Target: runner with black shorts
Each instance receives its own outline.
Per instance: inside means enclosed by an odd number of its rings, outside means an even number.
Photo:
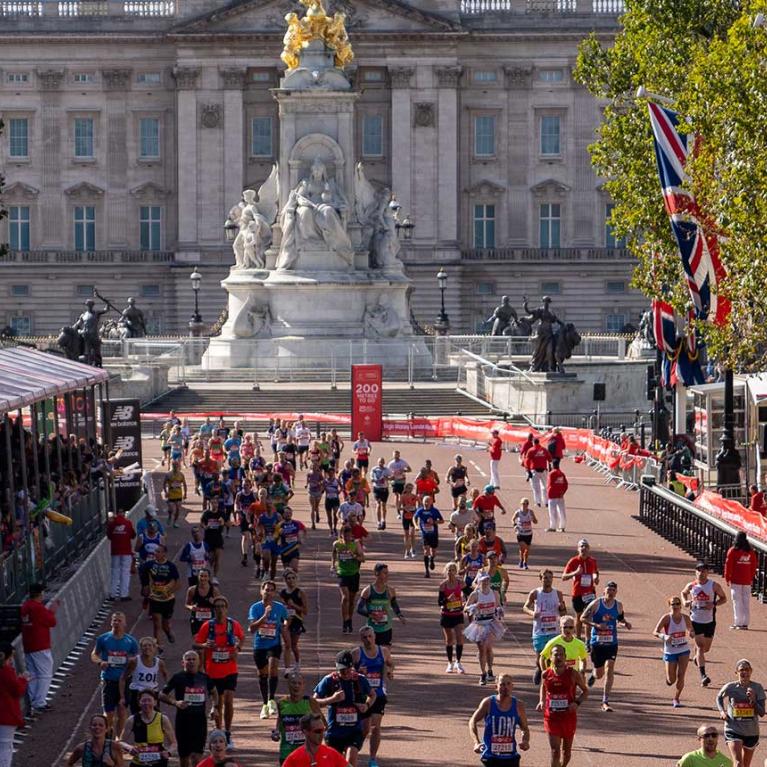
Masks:
[[[308,491],[310,505],[311,527],[316,530],[316,526],[320,521],[319,505],[323,495],[325,478],[317,462],[313,462],[306,476],[305,487]]]
[[[413,518],[414,522],[418,524],[422,537],[425,577],[430,578],[430,571],[435,569],[434,559],[439,544],[438,533],[438,525],[445,522],[440,512],[435,506],[431,495],[423,495],[422,504],[417,510]]]
[[[221,554],[224,546],[223,531],[225,524],[225,515],[223,509],[223,504],[215,504],[214,508],[209,508],[202,513],[201,518],[201,524],[204,530],[204,540],[211,552],[212,558],[213,574],[217,577],[220,566]]]
[[[402,623],[407,623],[398,604],[395,589],[388,585],[388,565],[379,562],[374,566],[375,581],[361,592],[357,607],[357,612],[367,619],[367,624],[375,633],[376,644],[388,646],[392,644],[393,633],[392,624],[392,615],[395,614]]]
[[[389,496],[389,485],[391,478],[391,472],[385,464],[385,458],[381,457],[371,472],[371,477],[373,484],[373,492],[376,504],[377,529],[382,530],[386,530],[386,522],[387,504]]]
[[[220,593],[218,587],[211,583],[211,574],[209,568],[203,568],[198,573],[197,583],[189,588],[186,596],[185,607],[189,612],[191,633],[193,637],[198,633],[203,623],[213,618],[213,601]]]
[[[353,444],[352,448],[355,456],[356,466],[359,469],[363,476],[366,476],[369,465],[369,455],[371,450],[371,446],[369,442],[365,437],[363,432],[358,432],[358,439]]]
[[[335,541],[332,549],[331,572],[337,575],[341,599],[342,633],[353,633],[352,617],[355,606],[355,598],[359,590],[360,572],[360,564],[366,560],[360,542],[354,540],[351,527],[345,525],[341,531],[341,538]]]
[[[529,569],[528,565],[529,551],[532,543],[533,535],[533,525],[538,523],[535,513],[530,507],[530,502],[528,498],[522,498],[520,502],[521,506],[514,513],[512,520],[512,524],[516,527],[517,540],[519,548],[519,569]]]
[[[572,604],[576,617],[576,638],[580,639],[582,635],[582,627],[581,616],[586,606],[596,598],[596,586],[599,582],[599,570],[597,560],[590,555],[590,545],[587,539],[583,538],[578,541],[578,554],[567,561],[562,576],[563,581],[572,580]]]
[[[249,508],[256,500],[256,492],[250,479],[246,478],[242,484],[242,489],[235,495],[235,508],[238,523],[241,535],[241,564],[243,567],[247,566],[248,553],[253,545],[253,528],[252,521],[249,514]]]
[[[275,531],[275,535],[283,567],[291,569],[298,572],[300,559],[300,550],[306,538],[306,529],[303,523],[293,518],[293,512],[291,508],[286,506],[282,513],[282,519]]]
[[[445,673],[465,673],[461,661],[463,650],[464,605],[461,582],[458,578],[458,569],[455,562],[448,562],[444,569],[445,579],[439,585],[438,602],[441,612],[440,623],[445,641],[445,648],[448,661]],[[454,644],[455,646],[455,660],[454,657]]]
[[[388,464],[388,469],[390,470],[392,483],[391,489],[395,496],[397,518],[401,520],[401,497],[405,489],[407,473],[413,471],[408,463],[402,459],[399,450],[393,451],[393,458]]]
[[[157,643],[158,653],[162,655],[161,630],[165,633],[170,644],[176,641],[170,623],[175,605],[175,594],[179,587],[180,577],[176,564],[167,559],[167,547],[163,544],[159,544],[155,550],[154,561],[148,561],[141,566],[141,575],[142,583],[146,583],[143,596],[149,599],[149,613],[152,619],[154,637]]]
[[[465,466],[461,455],[455,455],[454,459],[455,463],[448,471],[446,475],[446,479],[451,489],[451,494],[453,501],[453,510],[457,509],[461,499],[465,499],[470,483],[467,470]]]
[[[403,530],[404,548],[404,554],[403,559],[411,558],[415,558],[414,548],[415,544],[415,525],[413,519],[419,504],[418,496],[413,493],[413,484],[408,482],[405,485],[402,493],[400,497],[400,511]]]
[[[291,569],[286,569],[283,575],[286,585],[281,591],[279,595],[288,612],[288,630],[291,653],[295,662],[295,668],[299,668],[300,660],[299,640],[302,634],[306,631],[304,621],[308,611],[308,598],[306,594],[298,585],[298,573]]]
[[[334,469],[330,468],[327,472],[323,484],[323,489],[325,496],[325,500],[324,504],[331,538],[337,538],[338,532],[338,510],[340,506],[340,496],[342,491],[342,487],[337,477]]]

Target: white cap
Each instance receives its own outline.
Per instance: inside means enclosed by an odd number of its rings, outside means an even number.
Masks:
[[[146,514],[153,518],[157,518],[158,514],[156,507],[152,505],[148,505],[145,510]]]

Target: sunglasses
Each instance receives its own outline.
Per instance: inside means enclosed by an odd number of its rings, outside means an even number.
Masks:
[[[308,731],[312,734],[316,734],[321,735],[325,732],[326,727],[319,727],[321,728],[315,728]]]
[[[670,603],[672,607],[680,606],[683,604],[679,601],[675,601]]]
[[[565,625],[567,626],[563,626],[563,630],[567,631],[568,630],[574,630],[575,627],[570,625]]]
[[[699,737],[703,739],[708,738],[712,738],[717,739],[718,737],[718,733],[705,733]]]

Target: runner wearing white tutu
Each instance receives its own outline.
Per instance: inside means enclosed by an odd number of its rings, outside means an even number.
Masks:
[[[465,612],[473,619],[471,624],[464,630],[464,638],[477,643],[481,675],[479,684],[483,686],[494,681],[493,667],[493,644],[496,638],[502,637],[506,628],[500,619],[503,615],[499,594],[491,589],[490,577],[485,573],[480,573],[475,582],[476,588],[470,595],[466,603]]]

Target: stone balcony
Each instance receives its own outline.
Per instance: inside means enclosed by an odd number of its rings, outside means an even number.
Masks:
[[[140,263],[166,263],[174,261],[174,253],[170,251],[112,250],[82,251],[67,250],[33,250],[29,251],[9,251],[0,257],[0,266],[7,264],[15,265],[28,264],[98,264],[121,263],[125,264]]]
[[[505,261],[528,262],[583,262],[606,261],[626,261],[635,259],[630,250],[623,248],[558,248],[554,249],[536,248],[502,248],[482,249],[477,248],[461,250],[461,261]]]
[[[625,11],[625,0],[460,0],[460,14],[467,16],[490,14],[502,14],[581,15],[618,16]]]

